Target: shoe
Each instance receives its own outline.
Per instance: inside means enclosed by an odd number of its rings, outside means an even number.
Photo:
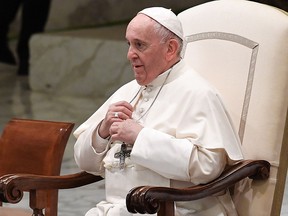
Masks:
[[[12,65],[16,65],[16,61],[14,56],[12,52],[11,52],[9,48],[4,46],[5,47],[0,47],[0,62]]]

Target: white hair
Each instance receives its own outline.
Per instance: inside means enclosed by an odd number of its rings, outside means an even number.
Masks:
[[[180,38],[175,34],[163,26],[159,23],[155,21],[154,22],[154,29],[155,33],[159,35],[161,37],[161,41],[159,42],[163,43],[167,42],[170,39],[176,39],[179,45],[177,53],[178,56],[180,56],[183,46],[183,42],[181,38]]]

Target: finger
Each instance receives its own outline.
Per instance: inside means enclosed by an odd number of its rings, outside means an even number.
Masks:
[[[120,112],[116,111],[115,112],[111,112],[112,116],[112,118],[122,118],[120,116]]]
[[[127,114],[123,112],[113,112],[112,114],[112,118],[116,118],[116,122],[117,120],[117,118],[123,120],[131,119],[132,115],[132,113],[129,113]]]
[[[116,103],[115,102],[113,109],[110,109],[114,111],[114,112],[118,112],[119,119],[120,118],[124,119],[124,120],[132,117],[133,108],[132,105],[125,101],[121,101]],[[114,114],[115,116],[115,113]]]
[[[126,101],[121,101],[114,103],[115,106],[124,107],[129,110],[132,111],[133,111],[133,106],[129,103]]]
[[[110,128],[109,131],[110,135],[113,136],[115,134],[117,134],[117,130],[118,126],[114,123],[113,123]]]

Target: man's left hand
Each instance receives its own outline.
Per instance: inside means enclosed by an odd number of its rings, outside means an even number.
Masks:
[[[110,133],[112,141],[119,141],[124,142],[128,144],[134,144],[139,133],[143,128],[144,127],[135,121],[136,120],[131,119],[127,119],[127,120],[120,122],[115,122],[111,125],[110,129]]]

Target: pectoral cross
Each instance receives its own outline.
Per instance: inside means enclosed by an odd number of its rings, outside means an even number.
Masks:
[[[121,146],[121,147],[120,151],[115,153],[114,156],[115,158],[119,158],[120,162],[119,160],[119,166],[120,170],[123,170],[125,166],[125,159],[128,157],[130,157],[131,149],[129,151],[127,148],[127,144],[123,143]]]

